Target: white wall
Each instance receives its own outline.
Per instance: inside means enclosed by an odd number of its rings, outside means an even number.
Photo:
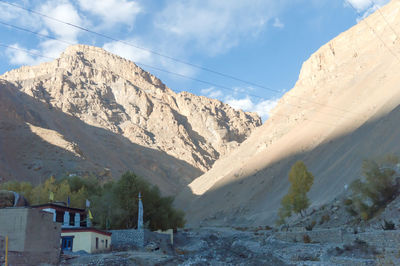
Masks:
[[[82,250],[83,250],[89,253],[93,253],[105,250],[109,250],[110,249],[111,241],[111,236],[109,236],[101,234],[94,232],[65,232],[60,235],[63,236],[74,236],[73,243],[73,247],[72,251],[75,252]],[[99,241],[98,249],[96,249],[96,237],[98,237]],[[106,249],[105,245],[107,239],[108,241],[108,246]]]

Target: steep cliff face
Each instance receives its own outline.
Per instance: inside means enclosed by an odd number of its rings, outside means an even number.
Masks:
[[[70,46],[56,61],[30,67],[23,67],[6,73],[0,77],[3,81],[1,90],[8,92],[8,100],[18,110],[24,113],[19,121],[26,129],[46,142],[56,146],[83,162],[72,165],[59,157],[59,164],[47,170],[48,163],[41,157],[36,159],[43,162],[39,172],[53,173],[58,166],[57,174],[63,171],[90,170],[105,167],[115,174],[127,169],[143,168],[143,174],[153,176],[163,172],[162,168],[158,163],[158,157],[179,161],[168,166],[161,158],[159,163],[170,169],[161,176],[175,176],[179,181],[180,187],[211,167],[215,160],[238,146],[262,122],[256,114],[238,111],[219,101],[198,96],[185,92],[177,94],[163,84],[159,79],[138,67],[134,63],[107,52],[100,48],[82,45]],[[151,152],[151,162],[146,166],[146,160],[132,160],[131,152],[123,153],[131,144]],[[8,161],[16,161],[15,165],[31,164],[32,157],[29,152],[33,154],[36,150],[28,150],[25,160],[6,155]],[[33,105],[36,121],[32,123],[26,120],[26,108]],[[84,126],[98,132],[93,135],[76,131]],[[2,153],[9,150],[11,144],[4,143]],[[65,131],[75,135],[68,141]],[[113,137],[100,139],[97,135],[105,135]],[[135,158],[146,157],[136,153]],[[0,101],[6,102],[5,94]],[[22,103],[12,100],[14,96]],[[65,129],[60,133],[60,125]],[[50,157],[58,158],[54,153]],[[94,167],[85,167],[90,163]],[[15,175],[9,174],[8,179]],[[35,177],[41,174],[33,173]],[[65,122],[62,118],[70,120]]]
[[[322,47],[304,63],[297,84],[279,102],[268,121],[254,132],[242,145],[229,156],[217,161],[211,170],[191,183],[189,189],[179,196],[178,200],[191,198],[192,194],[197,195],[192,204],[188,204],[187,210],[190,224],[195,225],[202,221],[212,224],[256,224],[273,223],[282,198],[288,189],[288,173],[295,160],[303,160],[315,176],[315,183],[310,193],[312,203],[318,205],[330,200],[343,191],[344,185],[359,177],[362,159],[383,155],[400,150],[398,139],[399,131],[400,77],[399,73],[400,57],[399,40],[396,32],[400,32],[400,1],[395,0],[376,13]]]

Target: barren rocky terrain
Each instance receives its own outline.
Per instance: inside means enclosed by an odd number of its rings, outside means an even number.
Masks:
[[[400,258],[398,251],[399,241],[393,241],[385,245],[377,245],[372,241],[365,241],[366,237],[380,239],[385,236],[389,239],[393,239],[390,235],[399,236],[400,231],[385,232],[381,230],[356,234],[352,232],[343,235],[347,240],[340,243],[334,238],[329,235],[331,231],[316,230],[295,232],[274,230],[262,227],[254,228],[238,228],[209,227],[182,231],[176,233],[174,245],[166,249],[159,248],[156,243],[152,243],[143,248],[139,248],[135,250],[117,251],[99,254],[78,254],[71,256],[64,256],[61,265],[360,265],[398,265]],[[304,235],[311,236],[310,241],[303,241]],[[300,235],[299,240],[293,240],[295,235]],[[322,235],[322,237],[313,239],[312,237]],[[323,237],[325,241],[320,241]]]
[[[217,159],[232,151],[257,127],[261,125],[261,120],[258,115],[237,110],[219,101],[185,92],[175,93],[154,76],[138,67],[134,63],[109,53],[100,48],[82,45],[76,45],[68,48],[57,60],[32,67],[23,67],[8,72],[1,76],[0,89],[0,175],[1,180],[28,180],[37,183],[53,174],[57,176],[70,173],[93,173],[107,178],[111,176],[118,177],[126,170],[132,170],[160,187],[164,193],[174,194],[202,173],[208,170]]]
[[[189,188],[178,196],[177,202],[185,202],[181,207],[186,210],[189,224],[193,226],[201,225],[238,225],[247,226],[274,223],[281,200],[289,188],[288,175],[290,168],[296,160],[303,160],[315,177],[314,183],[309,194],[313,208],[331,201],[344,190],[344,186],[361,175],[361,164],[364,159],[371,159],[391,153],[399,153],[400,93],[399,57],[400,53],[399,39],[395,31],[400,32],[400,1],[394,0],[381,9],[323,46],[304,63],[297,84],[280,101],[265,124],[253,132],[251,136],[229,155],[217,161],[210,170],[189,184]]]

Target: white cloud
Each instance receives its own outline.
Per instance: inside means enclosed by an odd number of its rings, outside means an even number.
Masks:
[[[371,0],[346,0],[346,2],[347,2],[357,9],[359,11],[363,11],[367,8],[371,6],[372,4]]]
[[[231,96],[227,96],[229,97],[226,97],[224,102],[230,105],[234,108],[244,110],[242,111],[254,112],[258,113],[264,122],[269,116],[270,112],[277,104],[278,100],[269,100],[257,101],[259,102],[253,101],[248,95],[244,98],[234,98]]]
[[[3,3],[0,3],[0,16],[3,20],[8,21],[17,18],[19,14],[17,13],[19,12],[15,12],[16,10],[16,8],[13,8],[13,7]]]
[[[200,91],[201,94],[210,98],[216,98],[216,99],[221,97],[223,96],[223,92],[220,90],[215,89],[214,87],[209,87],[211,88],[203,89]]]
[[[119,42],[110,42],[103,45],[103,48],[108,51],[115,54],[137,63],[151,64],[153,61],[153,54],[149,52],[142,49],[139,49],[129,45]],[[141,47],[140,42],[138,39],[127,39],[129,40],[124,40],[128,43],[132,43]]]
[[[92,14],[100,17],[103,22],[103,27],[108,28],[118,23],[124,23],[122,24],[132,25],[137,15],[142,12],[142,8],[138,3],[134,1],[122,0],[98,0],[94,2],[93,0],[77,0],[82,10],[86,11]]]
[[[265,29],[267,23],[279,10],[282,1],[262,0],[251,0],[247,1],[237,0],[221,0],[217,1],[209,0],[195,0],[189,1],[179,0],[177,1],[169,1],[165,9],[160,12],[157,16],[155,26],[174,38],[176,42],[181,42],[190,44],[192,49],[195,48],[206,51],[211,55],[225,52],[239,43],[244,38],[250,38],[258,35],[261,31]]]
[[[1,20],[9,22],[13,21],[9,24],[17,24],[18,26],[29,27],[29,29],[34,30],[39,30],[43,27],[41,19],[37,16],[32,16],[29,12],[4,3],[0,3],[0,16]]]
[[[345,0],[345,3],[352,6],[356,9],[357,9],[357,12],[362,13],[361,18],[357,19],[359,20],[364,18],[371,14],[379,8],[388,3],[391,0]]]
[[[26,49],[21,47],[19,44],[15,43],[15,44],[9,46],[16,48],[17,49],[9,48],[5,49],[5,53],[9,59],[10,64],[17,65],[33,65],[38,63],[38,58],[32,55],[32,54],[39,53],[39,51],[34,49],[29,50],[28,49],[29,53],[22,50],[28,50]]]
[[[62,21],[76,25],[82,25],[82,20],[78,12],[75,8],[69,1],[65,0],[61,1],[57,1],[51,0],[39,7],[39,12],[46,14],[51,14],[52,17]],[[46,27],[56,35],[57,37],[67,41],[73,42],[77,42],[78,33],[82,32],[78,29],[62,23],[52,20],[43,18],[43,21]]]
[[[247,112],[256,112],[262,119],[264,122],[269,116],[270,112],[277,104],[279,99],[263,100],[256,101],[252,99],[249,95],[243,96],[238,96],[239,94],[242,95],[247,91],[253,88],[234,88],[233,94],[229,94],[227,95],[220,90],[219,90],[214,87],[209,88],[200,90],[202,94],[210,98],[216,98],[228,104],[232,107],[236,109],[240,109]]]
[[[59,41],[50,39],[42,40],[36,45],[37,49],[28,49],[17,43],[11,46],[18,49],[7,48],[6,52],[11,64],[18,65],[35,65],[59,57],[60,53],[64,51],[68,45]],[[30,22],[29,27],[38,30],[40,34],[47,35],[53,35],[62,40],[72,43],[77,43],[80,32],[78,29],[72,27],[56,21],[38,17],[39,16],[27,16],[23,13],[17,13],[22,19],[18,19],[18,24],[25,26]],[[40,13],[49,14],[56,19],[77,25],[81,25],[83,22],[74,6],[68,0],[58,1],[49,0],[36,8]],[[22,51],[26,50],[30,52]]]
[[[281,22],[279,18],[275,18],[273,25],[276,29],[277,28],[281,29],[285,27],[285,25]]]
[[[47,41],[41,42],[38,46],[39,49],[29,49],[24,47],[17,43],[10,45],[13,48],[8,48],[4,51],[6,55],[9,59],[10,64],[17,65],[35,65],[58,58],[62,52],[69,46],[65,44],[61,44],[57,41],[53,40],[49,40]]]
[[[40,43],[39,46],[41,49],[41,54],[44,54],[49,57],[54,58],[58,58],[60,55],[69,45],[64,43],[61,43],[55,40],[48,40]]]

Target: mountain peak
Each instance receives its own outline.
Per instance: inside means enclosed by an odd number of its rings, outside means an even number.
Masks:
[[[179,179],[179,184],[171,186],[179,187],[187,183],[202,171],[208,170],[215,160],[237,147],[256,128],[262,124],[259,115],[236,110],[220,101],[187,93],[177,94],[160,81],[157,77],[145,71],[132,62],[108,52],[101,48],[85,45],[74,45],[67,48],[57,60],[30,67],[23,67],[6,73],[0,77],[10,83],[3,86],[8,87],[13,93],[28,96],[34,100],[40,102],[50,110],[62,111],[56,115],[53,111],[34,110],[35,115],[31,115],[30,110],[26,110],[30,115],[20,114],[21,119],[33,125],[31,131],[40,134],[42,138],[51,143],[55,141],[66,150],[78,150],[80,163],[75,164],[82,169],[89,169],[88,164],[105,165],[117,176],[120,171],[128,169],[150,176],[167,176],[166,183]],[[112,134],[119,137],[128,143],[137,145],[132,149],[139,152],[133,156],[132,150],[126,151],[124,142],[91,135],[88,140],[86,134],[65,137],[66,132],[59,128],[64,126],[56,122],[61,115],[72,116],[87,125],[102,129],[108,134]],[[60,159],[58,170],[70,171],[76,168],[69,169],[71,164]],[[144,147],[158,152],[160,155],[145,156],[139,147]],[[64,122],[69,127],[67,134],[78,131],[75,122]],[[167,165],[166,155],[179,161],[178,165]],[[21,161],[29,166],[32,158],[28,157]],[[100,147],[104,147],[109,152],[100,156]],[[52,172],[56,170],[42,167],[43,171]],[[20,176],[30,176],[25,172],[20,172]],[[49,162],[41,160],[41,165],[45,165]],[[23,117],[34,117],[28,121]],[[60,157],[54,153],[54,158]]]

